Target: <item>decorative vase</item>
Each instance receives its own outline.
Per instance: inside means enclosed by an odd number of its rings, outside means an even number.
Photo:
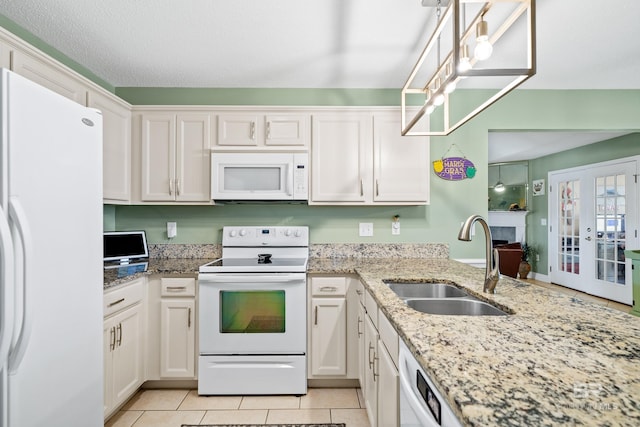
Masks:
[[[526,261],[521,261],[519,265],[519,271],[518,269],[519,277],[522,279],[527,279],[528,274],[531,270],[531,265]]]

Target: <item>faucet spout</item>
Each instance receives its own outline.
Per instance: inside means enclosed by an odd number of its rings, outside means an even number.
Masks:
[[[464,222],[459,232],[458,239],[462,241],[472,241],[471,236],[473,227],[477,221],[481,224],[485,234],[485,252],[486,260],[485,277],[483,291],[489,293],[495,293],[495,288],[500,277],[499,268],[499,254],[497,249],[492,249],[492,240],[490,228],[485,220],[479,215],[472,215]]]

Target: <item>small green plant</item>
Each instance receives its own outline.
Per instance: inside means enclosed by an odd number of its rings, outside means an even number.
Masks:
[[[535,255],[536,251],[534,247],[526,243],[522,243],[522,260],[530,263],[532,259]]]

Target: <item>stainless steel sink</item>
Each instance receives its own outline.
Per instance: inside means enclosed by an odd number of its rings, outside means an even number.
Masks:
[[[458,298],[467,297],[468,293],[463,290],[452,285],[443,283],[427,282],[416,283],[406,282],[385,282],[393,292],[395,292],[401,299],[414,298]]]
[[[509,314],[485,302],[473,299],[453,299],[441,298],[439,299],[411,299],[405,300],[408,306],[418,311],[425,313],[439,315],[458,315],[481,316],[501,316]]]

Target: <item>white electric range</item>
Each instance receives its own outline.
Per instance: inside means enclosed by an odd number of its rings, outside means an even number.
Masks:
[[[198,393],[202,395],[306,394],[306,274],[309,236],[308,227],[259,226],[223,227],[222,258],[201,266],[199,270],[199,370]]]

